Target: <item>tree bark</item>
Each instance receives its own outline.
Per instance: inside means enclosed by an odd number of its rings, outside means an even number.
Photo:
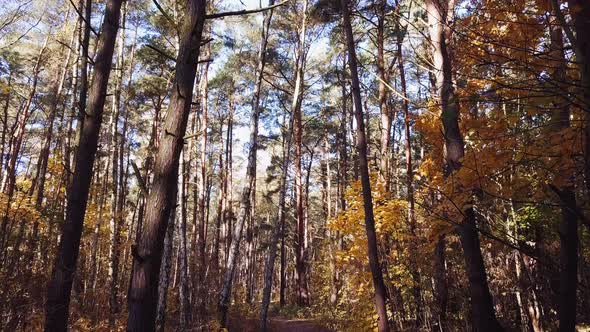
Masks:
[[[559,226],[560,252],[558,313],[559,323],[559,332],[574,331],[576,323],[576,304],[578,277],[578,219],[576,198],[572,178],[568,171],[560,171],[555,177],[566,183],[562,188],[552,187],[559,199],[561,210],[561,218]],[[555,18],[551,17],[548,22],[550,35],[550,51],[548,60],[552,84],[552,89],[557,96],[557,101],[553,103],[553,109],[546,135],[550,137],[557,134],[570,126],[570,103],[567,97],[563,97],[567,92],[567,63],[565,58],[562,27],[558,25]],[[589,50],[584,50],[584,41],[587,31],[580,35],[578,28],[579,20],[590,21],[590,15],[582,18],[577,16],[577,11],[584,11],[583,7],[570,8],[573,13],[574,23],[577,33],[577,42],[576,55],[582,55],[582,60],[587,60],[588,53],[583,52],[590,50],[590,43],[586,46]],[[584,70],[588,70],[582,61],[581,66],[582,87],[586,83],[590,84],[590,78],[586,78]],[[585,5],[587,9],[586,13],[590,14],[590,5]],[[581,92],[585,102],[590,100],[585,98],[585,92]],[[561,9],[553,7],[552,11],[556,12]],[[586,23],[586,27],[590,27],[590,23]],[[589,37],[586,42],[590,42]]]
[[[432,47],[436,80],[436,92],[440,102],[442,111],[441,116],[444,139],[444,159],[445,163],[444,176],[448,178],[461,167],[461,160],[464,155],[464,144],[458,123],[460,114],[458,99],[455,93],[452,80],[452,66],[447,43],[450,37],[450,29],[446,25],[448,14],[453,12],[448,0],[427,0],[426,5],[430,27],[430,36]],[[483,260],[477,228],[474,207],[468,207],[463,210],[464,219],[457,227],[462,246],[471,295],[471,310],[475,329],[479,331],[503,331],[496,318],[491,294],[488,286],[486,269]]]
[[[567,0],[568,6],[572,20],[573,29],[575,32],[575,39],[570,41],[574,46],[576,61],[580,75],[581,103],[581,107],[584,111],[584,122],[585,142],[584,151],[586,188],[590,196],[590,101],[590,34],[587,32],[590,31],[590,2],[583,0]],[[571,29],[568,25],[564,29]],[[557,13],[558,7],[553,10]],[[554,4],[559,3],[558,1],[553,1]]]
[[[155,318],[158,289],[158,284],[162,253],[164,235],[172,208],[175,203],[172,199],[173,195],[177,190],[177,182],[180,154],[183,147],[186,128],[190,111],[197,66],[205,16],[206,0],[190,0],[187,4],[187,10],[181,32],[179,53],[177,57],[173,91],[169,108],[161,135],[154,168],[154,178],[148,198],[142,233],[133,254],[134,258],[132,277],[128,297],[129,304],[128,331],[153,331],[155,327]]]
[[[65,220],[60,243],[48,289],[48,296],[46,306],[45,331],[65,331],[67,327],[70,296],[79,249],[90,185],[106,96],[106,92],[111,69],[112,60],[120,16],[121,0],[109,0],[106,5],[104,20],[98,42],[94,77],[90,90],[89,106],[81,133],[79,146],[76,152],[76,165],[73,178],[69,186]]]
[[[357,147],[359,163],[359,171],[361,179],[363,200],[364,201],[365,224],[367,236],[369,263],[375,290],[375,301],[378,318],[378,329],[380,332],[389,331],[386,306],[387,296],[380,264],[379,260],[377,240],[374,221],[371,187],[367,156],[367,145],[361,97],[354,37],[351,24],[349,0],[341,0],[341,5],[343,16],[343,28],[346,35],[346,43],[348,51],[348,62],[350,71],[353,102],[357,127]]]

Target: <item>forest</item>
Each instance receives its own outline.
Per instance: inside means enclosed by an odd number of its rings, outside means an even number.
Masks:
[[[0,6],[0,331],[230,331],[380,331],[524,331],[590,331],[590,0],[2,0]]]

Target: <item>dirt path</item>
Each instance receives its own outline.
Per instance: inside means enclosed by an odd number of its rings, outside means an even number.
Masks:
[[[270,319],[269,324],[269,332],[332,332],[331,330],[321,325],[318,321],[306,319],[291,319],[275,317]],[[228,328],[229,332],[258,332],[258,328],[259,324],[258,320],[247,318],[239,318],[241,317],[229,316]]]

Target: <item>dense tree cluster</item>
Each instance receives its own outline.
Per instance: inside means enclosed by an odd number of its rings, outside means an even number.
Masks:
[[[291,0],[262,3],[220,0],[17,0],[0,7],[0,330],[183,331],[315,330],[362,331],[573,331],[590,325],[590,6],[587,0]]]

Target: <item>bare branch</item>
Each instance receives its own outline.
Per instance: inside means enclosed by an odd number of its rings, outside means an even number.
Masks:
[[[176,27],[176,21],[175,23],[172,19],[158,2],[157,0],[152,0],[154,4],[156,7],[165,18]]]
[[[230,16],[235,16],[244,15],[262,12],[265,11],[270,10],[283,5],[287,3],[290,0],[286,0],[282,2],[271,6],[250,10],[242,10],[225,12],[209,14],[204,17],[207,19],[213,19],[225,17]]]
[[[146,48],[147,47],[155,51],[166,58],[172,61],[176,62],[176,59],[172,56],[168,54],[164,51],[150,44],[146,44]]]
[[[146,44],[146,48],[147,47],[153,50],[159,54],[165,57],[165,58],[174,62],[176,62],[176,60],[175,58],[164,51],[160,49],[155,46],[150,44]],[[198,63],[214,62],[212,58],[205,58],[207,59],[202,59],[198,60]]]
[[[551,0],[552,6],[554,10],[556,16],[563,28],[565,33],[569,40],[572,45],[577,45],[576,37],[574,35],[570,27],[567,23],[565,18],[560,8],[559,4],[557,0]]]
[[[131,165],[134,171],[134,174],[138,182],[138,184],[143,195],[146,196],[148,195],[148,191],[145,182],[140,173],[140,171],[137,165],[134,161],[130,161]]]
[[[96,36],[100,35],[98,33],[86,19],[84,16],[76,6],[72,0],[69,0],[70,4],[71,4],[78,15],[85,23],[94,34]]]

